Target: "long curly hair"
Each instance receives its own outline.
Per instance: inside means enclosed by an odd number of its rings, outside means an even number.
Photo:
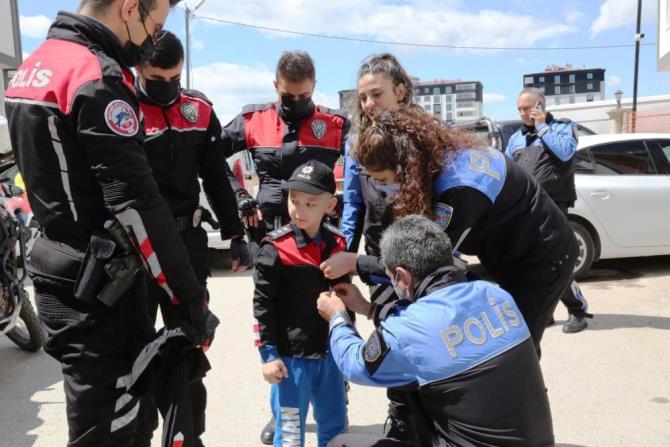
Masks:
[[[371,171],[382,171],[388,169],[395,172],[399,190],[395,197],[394,214],[396,218],[411,214],[419,214],[434,218],[433,184],[436,178],[451,161],[456,152],[465,148],[482,147],[482,142],[470,134],[460,130],[445,128],[439,120],[428,114],[417,105],[401,105],[389,110],[379,110],[375,113],[371,124],[359,134],[352,154],[359,163]]]

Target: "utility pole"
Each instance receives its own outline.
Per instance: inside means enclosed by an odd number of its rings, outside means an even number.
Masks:
[[[192,9],[190,8],[186,2],[184,6],[185,16],[185,46],[186,78],[186,88],[189,89],[191,88],[191,56],[190,33],[190,22],[194,12],[201,7],[205,0],[199,0]]]
[[[637,15],[637,25],[635,37],[635,52],[634,75],[633,98],[631,128],[632,133],[635,133],[636,129],[637,99],[638,93],[638,80],[639,62],[640,42],[644,37],[644,33],[641,33],[641,22],[642,0],[638,0]]]

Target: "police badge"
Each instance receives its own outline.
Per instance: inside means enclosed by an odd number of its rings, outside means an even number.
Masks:
[[[180,110],[185,119],[192,123],[196,123],[198,119],[198,109],[195,104],[188,102],[190,103],[185,103],[181,105]]]
[[[452,207],[441,202],[438,202],[435,207],[435,217],[434,221],[445,231],[451,220],[453,213],[453,209]]]
[[[325,121],[318,119],[317,119],[313,121],[312,122],[311,126],[314,137],[319,140],[323,139],[326,133],[327,127]]]

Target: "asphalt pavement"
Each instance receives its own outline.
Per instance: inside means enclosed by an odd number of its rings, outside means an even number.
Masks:
[[[670,447],[670,256],[601,262],[580,285],[595,316],[588,329],[578,334],[566,335],[561,332],[561,325],[567,316],[560,303],[556,313],[556,325],[547,329],[544,337],[542,367],[550,398],[557,446],[566,447],[625,446]],[[250,272],[235,276],[227,270],[222,259],[215,259],[212,277],[209,282],[213,310],[222,320],[215,343],[208,355],[214,368],[205,380],[209,391],[208,430],[204,437],[206,446],[259,447],[258,434],[270,415],[268,403],[268,386],[262,379],[258,354],[253,345],[251,300],[253,288]],[[0,445],[11,447],[48,447],[65,446],[67,439],[64,398],[59,368],[55,361],[42,352],[26,353],[19,350],[5,336],[0,341]],[[349,397],[350,432],[381,434],[386,416],[386,390],[360,387],[353,385]],[[309,420],[307,446],[316,446],[315,424]],[[359,331],[366,336],[371,330],[370,323],[364,321],[359,324]],[[155,437],[153,446],[159,446],[159,438]]]

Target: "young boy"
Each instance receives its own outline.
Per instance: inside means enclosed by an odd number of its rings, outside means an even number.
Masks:
[[[328,325],[318,314],[316,303],[320,293],[329,290],[332,283],[324,277],[318,266],[331,255],[346,250],[345,240],[335,228],[323,224],[324,217],[335,208],[337,201],[334,195],[336,187],[332,170],[319,161],[310,161],[296,169],[284,187],[288,192],[288,210],[291,223],[270,233],[261,244],[254,274],[255,289],[254,298],[254,315],[256,319],[256,344],[259,348],[262,362],[262,372],[266,381],[272,384],[271,407],[276,422],[273,446],[304,446],[304,428],[309,402],[313,404],[314,418],[317,424],[318,446],[322,447],[346,428],[346,410],[344,380],[328,349]],[[349,281],[347,275],[333,282]]]

